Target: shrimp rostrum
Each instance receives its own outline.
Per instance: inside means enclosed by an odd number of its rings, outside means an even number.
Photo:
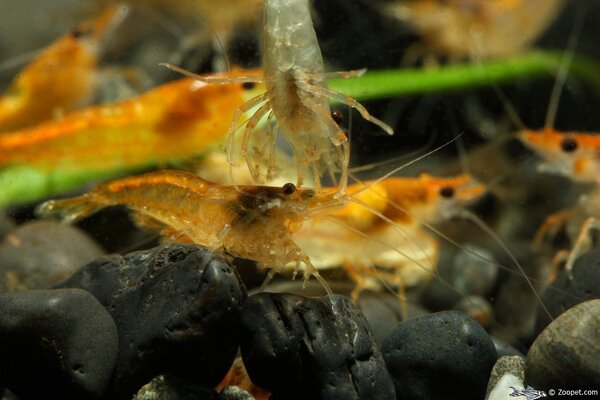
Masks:
[[[244,127],[241,143],[241,152],[256,183],[268,182],[276,176],[277,169],[276,150],[276,138],[279,133],[284,137],[292,151],[297,168],[297,186],[303,185],[306,176],[311,177],[313,186],[318,190],[321,186],[321,177],[327,172],[342,194],[346,187],[349,158],[349,143],[346,135],[331,116],[329,99],[355,108],[367,120],[377,125],[391,135],[394,131],[385,123],[370,115],[366,109],[354,99],[329,89],[326,84],[326,76],[348,77],[361,75],[365,70],[342,72],[324,73],[324,63],[312,23],[308,0],[266,0],[264,5],[262,50],[264,77],[240,77],[236,81],[253,82],[265,82],[266,93],[256,96],[239,109],[230,124],[228,158],[231,166],[234,162],[235,133],[239,128]],[[167,63],[169,68],[203,81],[217,83],[230,83],[232,79],[201,77]],[[254,112],[242,125],[238,123],[243,114],[256,108]],[[267,123],[264,131],[260,128],[259,123],[266,118]]]

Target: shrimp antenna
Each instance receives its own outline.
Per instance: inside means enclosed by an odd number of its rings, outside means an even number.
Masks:
[[[494,91],[500,100],[504,108],[507,113],[510,120],[516,125],[518,129],[522,131],[527,129],[527,125],[523,121],[514,107],[512,103],[505,94],[499,87],[495,82],[491,82],[491,86]]]
[[[416,163],[433,154],[444,148],[452,143],[462,136],[465,132],[461,132],[461,133],[447,142],[428,152],[390,171],[377,179],[366,184],[358,190],[352,193],[354,195],[366,190],[395,174],[411,165]],[[358,178],[351,174],[349,175],[357,182],[361,182]]]
[[[259,83],[266,82],[264,78],[256,76],[246,76],[224,77],[220,77],[216,74],[205,76],[193,73],[185,69],[170,63],[160,62],[159,66],[165,67],[171,70],[193,79],[195,79],[205,83],[216,84],[248,83]]]
[[[566,82],[567,77],[569,73],[570,67],[575,54],[576,47],[578,43],[578,39],[582,31],[584,16],[583,8],[579,7],[576,15],[575,20],[567,45],[567,49],[558,69],[557,77],[552,90],[550,98],[544,127],[549,130],[553,125],[557,112],[561,94]]]
[[[410,158],[411,159],[416,156],[423,153],[424,150],[430,148],[437,138],[437,130],[435,130],[429,137],[426,143],[416,149],[404,154],[397,156],[381,161],[365,164],[355,167],[350,168],[350,171],[354,173],[358,172],[367,171],[381,166],[399,161]]]
[[[182,42],[185,40],[185,32],[175,23],[171,19],[166,17],[163,13],[161,13],[149,6],[144,4],[136,4],[135,7],[140,12],[150,19],[155,21],[157,23],[163,28],[172,36]],[[180,46],[180,51],[182,46]]]
[[[552,316],[546,307],[530,279],[527,276],[523,268],[516,258],[496,233],[491,230],[483,221],[474,214],[466,210],[461,210],[460,217],[470,220],[475,223],[478,227],[492,238],[503,250],[510,258],[511,260],[521,273],[523,277],[525,277],[528,285],[531,289],[541,307],[547,316],[552,320]]]
[[[225,63],[224,67],[225,71],[229,72],[231,71],[231,67],[227,53],[224,45],[215,31],[212,34],[213,43],[217,45],[213,47],[220,49],[216,55],[216,64]],[[219,70],[219,68],[216,69]]]
[[[470,167],[466,148],[462,137],[456,139],[455,143],[457,150],[462,171],[466,173],[470,174]],[[444,101],[446,113],[448,118],[451,132],[459,131],[455,113],[451,112],[448,106],[446,101]]]

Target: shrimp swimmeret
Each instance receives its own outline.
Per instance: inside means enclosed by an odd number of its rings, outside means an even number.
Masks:
[[[328,75],[347,77],[361,75],[365,70],[324,74],[323,60],[311,18],[308,0],[265,0],[263,19],[263,77],[241,77],[234,80],[246,82],[266,82],[267,92],[250,100],[238,110],[231,123],[229,133],[228,163],[233,164],[234,156],[235,133],[239,127],[237,123],[245,112],[258,108],[246,122],[241,145],[241,152],[256,183],[272,180],[276,173],[276,138],[278,133],[282,134],[292,150],[297,167],[297,185],[302,186],[305,175],[311,176],[315,188],[320,189],[320,180],[325,171],[339,186],[339,190],[342,194],[346,187],[349,158],[349,146],[347,137],[331,116],[329,99],[348,105],[358,110],[365,119],[379,126],[390,134],[394,133],[391,127],[374,117],[357,101],[327,88],[325,79]],[[231,83],[232,79],[201,77],[169,64],[162,64],[174,70],[205,82],[220,83]],[[267,121],[266,134],[257,126],[265,117]],[[266,165],[266,171],[261,170],[260,165]]]

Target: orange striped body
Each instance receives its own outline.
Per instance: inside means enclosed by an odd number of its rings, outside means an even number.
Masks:
[[[220,143],[226,135],[230,121],[235,111],[243,102],[243,90],[240,84],[218,85],[209,85],[190,79],[181,79],[161,86],[137,97],[113,104],[97,106],[69,114],[62,118],[43,123],[35,127],[0,135],[0,165],[29,165],[46,169],[59,170],[82,169],[94,171],[138,167],[193,156]]]

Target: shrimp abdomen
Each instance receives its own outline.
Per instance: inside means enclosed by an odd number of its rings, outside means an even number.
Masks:
[[[314,72],[320,72],[324,70],[323,61],[310,13],[310,7],[307,0],[266,0],[264,8],[263,35],[263,42],[266,76],[270,76],[277,71],[281,72],[289,70],[293,67]]]

